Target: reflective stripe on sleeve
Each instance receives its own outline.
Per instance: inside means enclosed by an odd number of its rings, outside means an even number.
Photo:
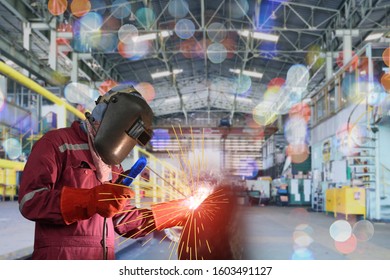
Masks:
[[[44,191],[49,191],[49,188],[41,188],[36,190],[35,190],[26,194],[22,199],[19,205],[19,211],[21,212],[23,208],[24,204],[33,198],[35,194],[36,193]]]
[[[123,214],[118,218],[116,220],[115,226],[117,227],[121,225],[121,223],[125,217],[125,214]]]
[[[89,150],[89,145],[87,143],[83,144],[70,144],[66,143],[58,147],[60,152],[65,152],[67,150]]]

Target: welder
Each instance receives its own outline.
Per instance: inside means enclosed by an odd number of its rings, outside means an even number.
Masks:
[[[141,95],[132,86],[118,86],[96,100],[96,106],[91,113],[86,113],[86,119],[82,121],[74,121],[70,127],[49,131],[34,144],[23,171],[19,193],[19,210],[24,217],[35,222],[34,249],[32,259],[115,259],[115,232],[125,237],[134,238],[142,237],[156,229],[152,210],[136,208],[128,203],[134,193],[130,188],[115,183],[120,173],[124,172],[121,163],[137,144],[145,146],[151,138],[153,113],[150,107]]]

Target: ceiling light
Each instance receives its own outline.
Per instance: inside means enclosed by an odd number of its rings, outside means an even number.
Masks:
[[[239,74],[241,73],[241,69],[229,69],[229,71],[234,73]]]
[[[250,33],[249,30],[240,30],[239,29],[238,34],[245,37],[248,37]]]
[[[137,36],[136,36],[132,38],[134,42],[141,42],[151,40],[153,40],[157,38],[157,33],[147,33],[149,34],[145,34]]]
[[[172,74],[170,71],[164,71],[160,72],[152,73],[151,76],[153,79],[158,78],[164,77],[168,76]]]
[[[183,72],[183,69],[174,69],[173,71],[173,75],[174,73],[175,75]]]
[[[242,74],[252,77],[257,78],[262,78],[263,74],[263,73],[256,72],[254,71],[244,70],[243,69]],[[234,73],[239,74],[241,73],[241,69],[229,69],[230,72]]]
[[[241,30],[237,32],[239,33],[238,34],[245,37],[249,37],[250,36],[255,39],[264,40],[275,42],[277,42],[280,36],[267,33],[260,32],[254,31],[256,32],[251,32],[248,30]]]
[[[253,32],[252,37],[255,39],[267,40],[268,41],[277,42],[279,38],[279,36],[271,34],[259,32]]]
[[[163,30],[165,31],[161,31],[161,33],[160,33],[163,38],[171,36],[173,33],[174,32],[167,30]]]
[[[175,74],[175,75],[183,72],[183,69],[173,69],[173,71],[172,72],[168,71],[164,71],[160,72],[152,73],[151,76],[153,79],[158,78],[165,77],[171,75],[172,73]]]
[[[148,33],[146,34],[145,34],[133,37],[133,41],[135,42],[139,42],[151,40],[155,40],[157,38],[158,34],[158,33]],[[159,33],[161,37],[163,38],[171,36],[173,33],[173,32],[168,30],[164,30]]]
[[[385,33],[372,33],[366,37],[365,40],[365,41],[376,40],[381,38],[384,34]]]
[[[261,73],[252,71],[244,70],[243,73],[245,75],[257,78],[262,78],[263,74]]]

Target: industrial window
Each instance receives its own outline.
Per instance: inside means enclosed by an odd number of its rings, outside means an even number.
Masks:
[[[322,119],[326,116],[326,111],[325,100],[325,96],[322,96],[317,102],[317,121],[321,120]]]

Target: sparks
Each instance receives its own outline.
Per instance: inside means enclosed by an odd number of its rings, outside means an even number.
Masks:
[[[198,208],[203,202],[212,192],[212,187],[207,183],[203,183],[196,191],[194,195],[188,198],[188,205],[189,209],[194,210]]]

